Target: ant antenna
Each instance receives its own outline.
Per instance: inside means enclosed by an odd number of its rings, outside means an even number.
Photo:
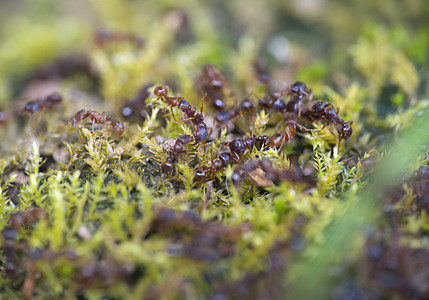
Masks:
[[[201,114],[203,114],[203,111],[204,101],[207,95],[207,93],[205,93],[201,100]]]

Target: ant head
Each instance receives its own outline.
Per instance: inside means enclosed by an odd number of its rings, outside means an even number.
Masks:
[[[40,109],[40,105],[39,101],[31,101],[27,103],[22,110],[22,112],[30,114],[32,114]]]
[[[300,95],[302,94],[306,94],[306,90],[307,88],[305,83],[300,81],[298,81],[294,83],[291,88],[292,93]]]
[[[220,110],[220,111],[224,110],[226,105],[225,106],[225,102],[221,99],[217,98],[213,101],[213,105],[216,110]]]
[[[51,94],[46,97],[46,101],[49,102],[49,103],[54,105],[59,103],[62,102],[62,96],[58,93],[53,93]]]
[[[246,98],[239,104],[238,109],[240,111],[249,111],[253,109],[253,103],[249,100],[251,99]]]
[[[228,113],[228,112],[222,110],[217,113],[215,118],[216,122],[221,123],[221,124],[225,123],[229,121],[230,117]]]
[[[168,95],[168,88],[165,86],[158,86],[154,88],[154,94],[159,97],[164,97]]]
[[[279,97],[278,97],[273,101],[272,108],[277,111],[282,112],[286,109],[286,103]]]

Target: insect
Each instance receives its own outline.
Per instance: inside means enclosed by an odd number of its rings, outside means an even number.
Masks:
[[[262,59],[258,59],[254,61],[253,65],[252,65],[255,72],[259,81],[266,85],[269,85],[270,83],[270,75],[268,71],[267,67],[265,63]]]
[[[29,226],[33,223],[42,220],[48,220],[48,215],[46,211],[42,209],[37,207],[33,207],[20,212],[17,212],[10,215],[10,226],[5,226],[3,230],[2,235],[4,239],[3,247],[6,259],[5,270],[8,277],[16,277],[18,270],[17,257],[19,248],[22,248],[22,245],[18,243],[16,239],[18,234],[19,229],[25,226]]]
[[[149,89],[153,84],[149,84],[142,87],[137,93],[131,101],[124,105],[121,111],[122,116],[127,119],[133,116],[140,119],[145,120],[150,112],[150,108],[146,104],[146,100],[150,94]]]
[[[209,137],[211,130],[208,129],[204,121],[203,108],[202,104],[200,112],[181,96],[174,96],[172,97],[168,96],[168,91],[167,87],[161,86],[156,86],[153,93],[162,101],[169,105],[171,110],[172,107],[177,107],[184,115],[184,119],[182,115],[181,121],[190,122],[194,128],[193,135],[183,135],[178,138],[166,161],[162,164],[161,169],[164,174],[171,174],[174,167],[174,163],[183,152],[183,145],[193,142],[200,145],[205,143]]]
[[[226,104],[224,101],[224,89],[227,83],[226,77],[222,74],[220,70],[216,68],[212,65],[209,64],[204,66],[202,72],[198,77],[196,81],[196,86],[203,94],[207,94],[207,98],[215,110],[222,111],[226,109]]]
[[[289,86],[285,91],[273,93],[270,95],[265,97],[258,100],[259,105],[262,109],[271,110],[283,114],[287,112],[295,114],[300,114],[300,108],[306,96],[308,96],[311,100],[311,93],[307,93],[307,88],[305,83],[298,81]],[[282,98],[289,95],[290,100],[286,103]]]
[[[308,187],[313,187],[317,184],[313,178],[313,169],[311,166],[304,168],[275,168],[270,160],[264,158],[260,160],[253,160],[243,165],[239,165],[234,171],[232,175],[232,179],[235,186],[240,186],[243,180],[243,177],[249,177],[255,170],[260,169],[264,174],[259,176],[261,180],[260,183],[273,182],[283,180],[294,182],[300,182],[305,183]],[[254,182],[257,184],[259,182]]]
[[[237,138],[230,142],[226,142],[226,144],[229,148],[229,152],[224,152],[220,153],[218,159],[214,160],[209,168],[204,165],[197,169],[195,173],[194,181],[199,182],[203,181],[208,175],[213,174],[221,170],[228,165],[235,161],[239,163],[246,154],[254,147],[261,149],[269,139],[267,136],[257,136],[259,137]]]
[[[98,84],[99,76],[98,71],[93,66],[89,55],[75,53],[73,54],[61,57],[55,60],[50,63],[43,66],[36,70],[28,77],[28,81],[40,79],[42,80],[51,79],[66,78],[75,75],[86,75],[94,85]]]
[[[125,129],[125,125],[120,121],[111,116],[104,112],[101,113],[93,110],[82,109],[75,114],[69,121],[72,125],[74,125],[87,118],[91,120],[92,127],[94,128],[95,124],[109,124],[112,128],[115,133],[118,137],[122,135]]]
[[[161,166],[161,171],[166,175],[170,175],[172,172],[174,168],[174,164],[179,157],[183,153],[187,151],[183,150],[183,146],[192,142],[195,141],[195,137],[190,135],[185,134],[180,136],[179,137],[176,141],[166,160]]]
[[[254,108],[254,106],[250,99],[246,98],[235,108],[232,108],[226,111],[224,110],[218,111],[216,115],[215,120],[218,124],[224,124],[232,120],[243,113],[244,112],[251,112]]]
[[[275,133],[273,136],[269,137],[268,141],[266,144],[267,147],[282,148],[283,145],[291,140],[292,140],[295,135],[296,131],[296,126],[298,126],[302,127],[297,122],[297,115],[292,114],[286,119],[285,123],[285,127],[283,131],[279,133]]]
[[[21,114],[27,115],[30,119],[37,111],[43,111],[47,109],[52,109],[54,108],[62,102],[62,96],[58,93],[52,93],[44,98],[32,101],[27,102],[23,108],[21,110]]]
[[[353,131],[352,128],[353,121],[351,120],[345,121],[339,118],[338,114],[339,112],[339,108],[335,109],[332,103],[328,103],[323,101],[319,101],[312,105],[311,111],[306,112],[305,115],[310,121],[323,120],[326,122],[325,126],[330,124],[334,124],[337,131],[339,133],[340,139],[347,139],[351,137]]]
[[[194,178],[195,183],[196,182],[200,182],[207,178],[209,174],[214,174],[231,163],[232,161],[231,154],[227,152],[222,152],[224,153],[220,153],[218,159],[217,159],[213,161],[211,166],[209,167],[203,166],[196,170]]]
[[[174,119],[175,118],[173,113],[171,109],[173,107],[177,107],[185,116],[185,118],[182,118],[182,121],[191,121],[195,126],[200,123],[203,123],[204,118],[202,113],[203,111],[203,104],[201,107],[201,112],[197,113],[196,107],[194,107],[187,101],[183,97],[179,96],[174,96],[172,97],[168,96],[168,88],[163,86],[158,86],[154,88],[154,93],[158,98],[169,106]]]

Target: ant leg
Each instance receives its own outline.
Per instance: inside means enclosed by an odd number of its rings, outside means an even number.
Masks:
[[[296,126],[302,130],[308,131],[312,131],[312,129],[307,128],[304,126],[297,123],[296,122]]]
[[[279,122],[278,122],[275,128],[275,132],[278,132],[278,129],[283,120]]]
[[[307,94],[308,102],[311,102],[313,98],[313,91],[311,90],[310,89],[309,93],[305,93]]]
[[[194,119],[194,117],[190,117],[185,119],[183,119],[183,117],[179,120],[173,121],[176,123],[181,122],[185,122],[190,121]]]
[[[176,123],[177,121],[177,120],[174,114],[172,107],[170,106],[169,108],[174,120],[175,120]]]
[[[203,113],[204,101],[207,95],[207,93],[205,93],[201,100],[201,116]]]
[[[249,152],[249,149],[246,149],[241,156],[240,158],[237,153],[236,153],[239,159],[237,161],[238,163],[242,163],[241,162],[246,154]]]
[[[341,142],[343,139],[341,135],[338,142],[338,146],[336,147],[338,147],[338,151],[339,151]]]

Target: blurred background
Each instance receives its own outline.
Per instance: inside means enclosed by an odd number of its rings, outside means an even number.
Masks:
[[[25,0],[13,1],[1,0],[0,5],[1,42],[0,47],[0,103],[4,104],[21,93],[23,84],[37,70],[53,60],[76,54],[88,55],[94,66],[101,70],[106,61],[96,53],[93,40],[98,31],[109,30],[136,34],[145,40],[141,54],[123,52],[116,57],[113,65],[134,64],[139,71],[138,78],[124,79],[124,76],[135,77],[132,69],[126,74],[117,74],[113,80],[139,81],[177,81],[177,77],[195,77],[203,64],[212,63],[222,70],[246,92],[250,85],[243,70],[250,68],[256,58],[263,58],[273,72],[279,85],[287,84],[298,79],[305,81],[319,94],[324,83],[340,90],[355,80],[368,86],[370,96],[377,97],[383,92],[385,81],[393,84],[397,81],[386,66],[413,69],[425,81],[427,72],[428,25],[429,3],[423,0],[385,1],[356,0],[347,2],[332,0],[278,1],[274,0],[262,1],[162,1],[100,0],[80,1]],[[409,84],[427,88],[427,81],[395,84],[408,96],[415,92],[412,87],[400,86]],[[105,98],[113,98],[124,92],[106,88],[101,92]],[[125,94],[132,95],[138,84],[130,84]],[[101,86],[109,79],[101,78]],[[184,94],[188,87],[179,87]]]

